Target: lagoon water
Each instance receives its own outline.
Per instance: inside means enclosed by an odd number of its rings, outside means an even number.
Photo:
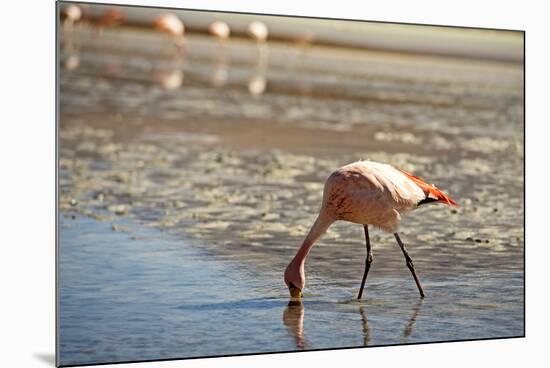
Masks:
[[[83,217],[74,219],[63,219],[60,259],[60,350],[63,364],[75,364],[142,360],[348,347],[355,347],[423,342],[518,336],[523,328],[522,294],[515,292],[523,286],[523,274],[519,272],[496,276],[484,271],[448,277],[423,277],[423,283],[429,295],[423,300],[419,299],[410,278],[370,277],[364,301],[355,300],[356,287],[350,282],[345,289],[316,279],[311,288],[316,291],[306,292],[303,304],[290,305],[280,277],[280,270],[266,270],[262,272],[243,263],[213,259],[199,249],[190,246],[185,241],[155,230],[138,230],[127,232],[114,232],[109,224]],[[355,282],[361,282],[359,273]]]
[[[305,47],[270,41],[268,63],[258,64],[256,44],[243,39],[231,39],[224,52],[210,36],[189,34],[185,60],[178,59],[168,36],[139,28],[104,29],[101,36],[81,25],[74,30],[76,50],[62,49],[60,77],[59,248],[59,344],[62,365],[194,357],[520,336],[524,335],[523,130],[523,73],[521,64],[317,46]],[[374,259],[362,302],[355,300],[363,272],[365,245],[361,226],[337,222],[313,249],[306,265],[307,284],[302,305],[288,305],[288,293],[282,280],[283,272],[313,222],[321,200],[323,182],[333,169],[362,157],[391,163],[439,185],[462,207],[426,206],[405,218],[400,234],[409,251],[427,295],[422,301],[393,236],[372,229]]]

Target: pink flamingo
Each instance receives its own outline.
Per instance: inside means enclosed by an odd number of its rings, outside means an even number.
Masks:
[[[373,257],[368,231],[369,224],[377,227],[387,232],[393,233],[404,255],[407,266],[412,274],[422,298],[424,297],[424,292],[415,271],[412,260],[398,234],[397,229],[400,223],[402,215],[427,203],[441,203],[457,206],[456,202],[431,184],[427,184],[421,179],[406,172],[386,164],[367,161],[358,161],[342,167],[331,174],[325,183],[322,204],[318,217],[296,254],[285,270],[284,279],[292,298],[301,298],[301,291],[305,285],[305,277],[304,266],[306,258],[312,247],[322,234],[337,220],[342,220],[363,225],[366,239],[366,255],[365,269],[358,297],[360,300]]]
[[[111,8],[104,11],[99,17],[95,19],[94,25],[97,37],[103,35],[103,29],[107,27],[114,27],[118,26],[126,21],[126,17],[124,13],[120,9],[116,8]]]
[[[217,61],[212,75],[211,82],[215,87],[222,87],[227,82],[228,76],[228,65],[226,52],[227,44],[231,31],[229,25],[225,22],[218,20],[213,22],[209,25],[208,30],[217,40],[220,46],[218,49]]]
[[[266,24],[260,21],[254,21],[249,24],[248,30],[250,35],[259,43],[265,43],[267,40],[269,32]]]
[[[73,4],[70,4],[65,10],[64,12],[65,16],[64,26],[67,27],[72,30],[73,25],[77,22],[82,18],[82,12],[81,8],[77,5]]]
[[[218,20],[213,22],[209,25],[208,30],[213,36],[215,36],[222,45],[225,45],[225,42],[229,39],[230,35],[230,29],[229,25],[225,22],[221,21]]]
[[[266,24],[260,21],[254,21],[249,24],[248,28],[248,32],[252,38],[256,41],[258,49],[258,62],[261,67],[264,68],[267,60],[267,55],[268,51],[267,46],[267,41],[269,33],[268,28]]]
[[[166,32],[172,36],[175,44],[179,51],[183,52],[185,45],[185,27],[183,23],[178,16],[172,13],[165,13],[158,16],[154,19],[154,25],[156,29],[162,32]]]
[[[64,11],[65,17],[63,24],[63,28],[64,42],[63,44],[64,50],[68,55],[64,62],[65,69],[69,70],[73,70],[79,67],[80,61],[77,51],[76,42],[76,37],[74,33],[75,24],[82,19],[82,10],[79,6],[74,4],[70,4]]]
[[[117,26],[126,21],[126,17],[120,9],[116,8],[112,8],[104,11],[100,17],[96,21],[98,27],[113,27]]]

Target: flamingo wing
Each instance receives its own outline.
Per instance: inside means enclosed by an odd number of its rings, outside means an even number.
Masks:
[[[325,197],[332,204],[338,204],[334,207],[342,207],[344,203],[349,202],[349,207],[357,207],[354,212],[380,212],[397,210],[401,212],[410,210],[416,207],[417,203],[426,197],[423,191],[416,183],[401,172],[390,165],[368,161],[358,161],[342,167],[332,174],[327,181],[325,188]]]
[[[449,205],[458,206],[456,202],[447,195],[432,184],[429,184],[420,178],[400,169],[397,169],[415,183],[415,184],[422,189],[425,195],[425,199],[418,204],[433,202],[445,203]]]

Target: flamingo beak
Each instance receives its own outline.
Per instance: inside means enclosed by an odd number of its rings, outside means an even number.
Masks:
[[[295,286],[294,284],[290,283],[288,286],[291,298],[300,299],[302,298],[302,294],[301,289]]]

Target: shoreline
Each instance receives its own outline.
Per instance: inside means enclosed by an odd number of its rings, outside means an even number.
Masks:
[[[232,37],[243,39],[248,38],[247,27],[248,23],[255,19],[260,19],[265,22],[270,30],[270,39],[282,42],[299,42],[304,37],[312,37],[315,45],[343,48],[353,48],[394,53],[403,53],[484,60],[485,59],[514,63],[523,63],[523,42],[520,30],[500,30],[499,34],[492,29],[487,29],[438,25],[426,25],[356,20],[343,21],[327,18],[321,24],[317,18],[227,13],[212,11],[165,9],[146,8],[126,6],[117,6],[123,8],[127,19],[126,24],[136,28],[149,28],[158,13],[173,12],[182,18],[188,30],[197,34],[208,34],[208,24],[213,21],[222,19],[228,22],[232,30]],[[87,15],[93,19],[101,14],[109,6],[95,5],[87,9]]]

